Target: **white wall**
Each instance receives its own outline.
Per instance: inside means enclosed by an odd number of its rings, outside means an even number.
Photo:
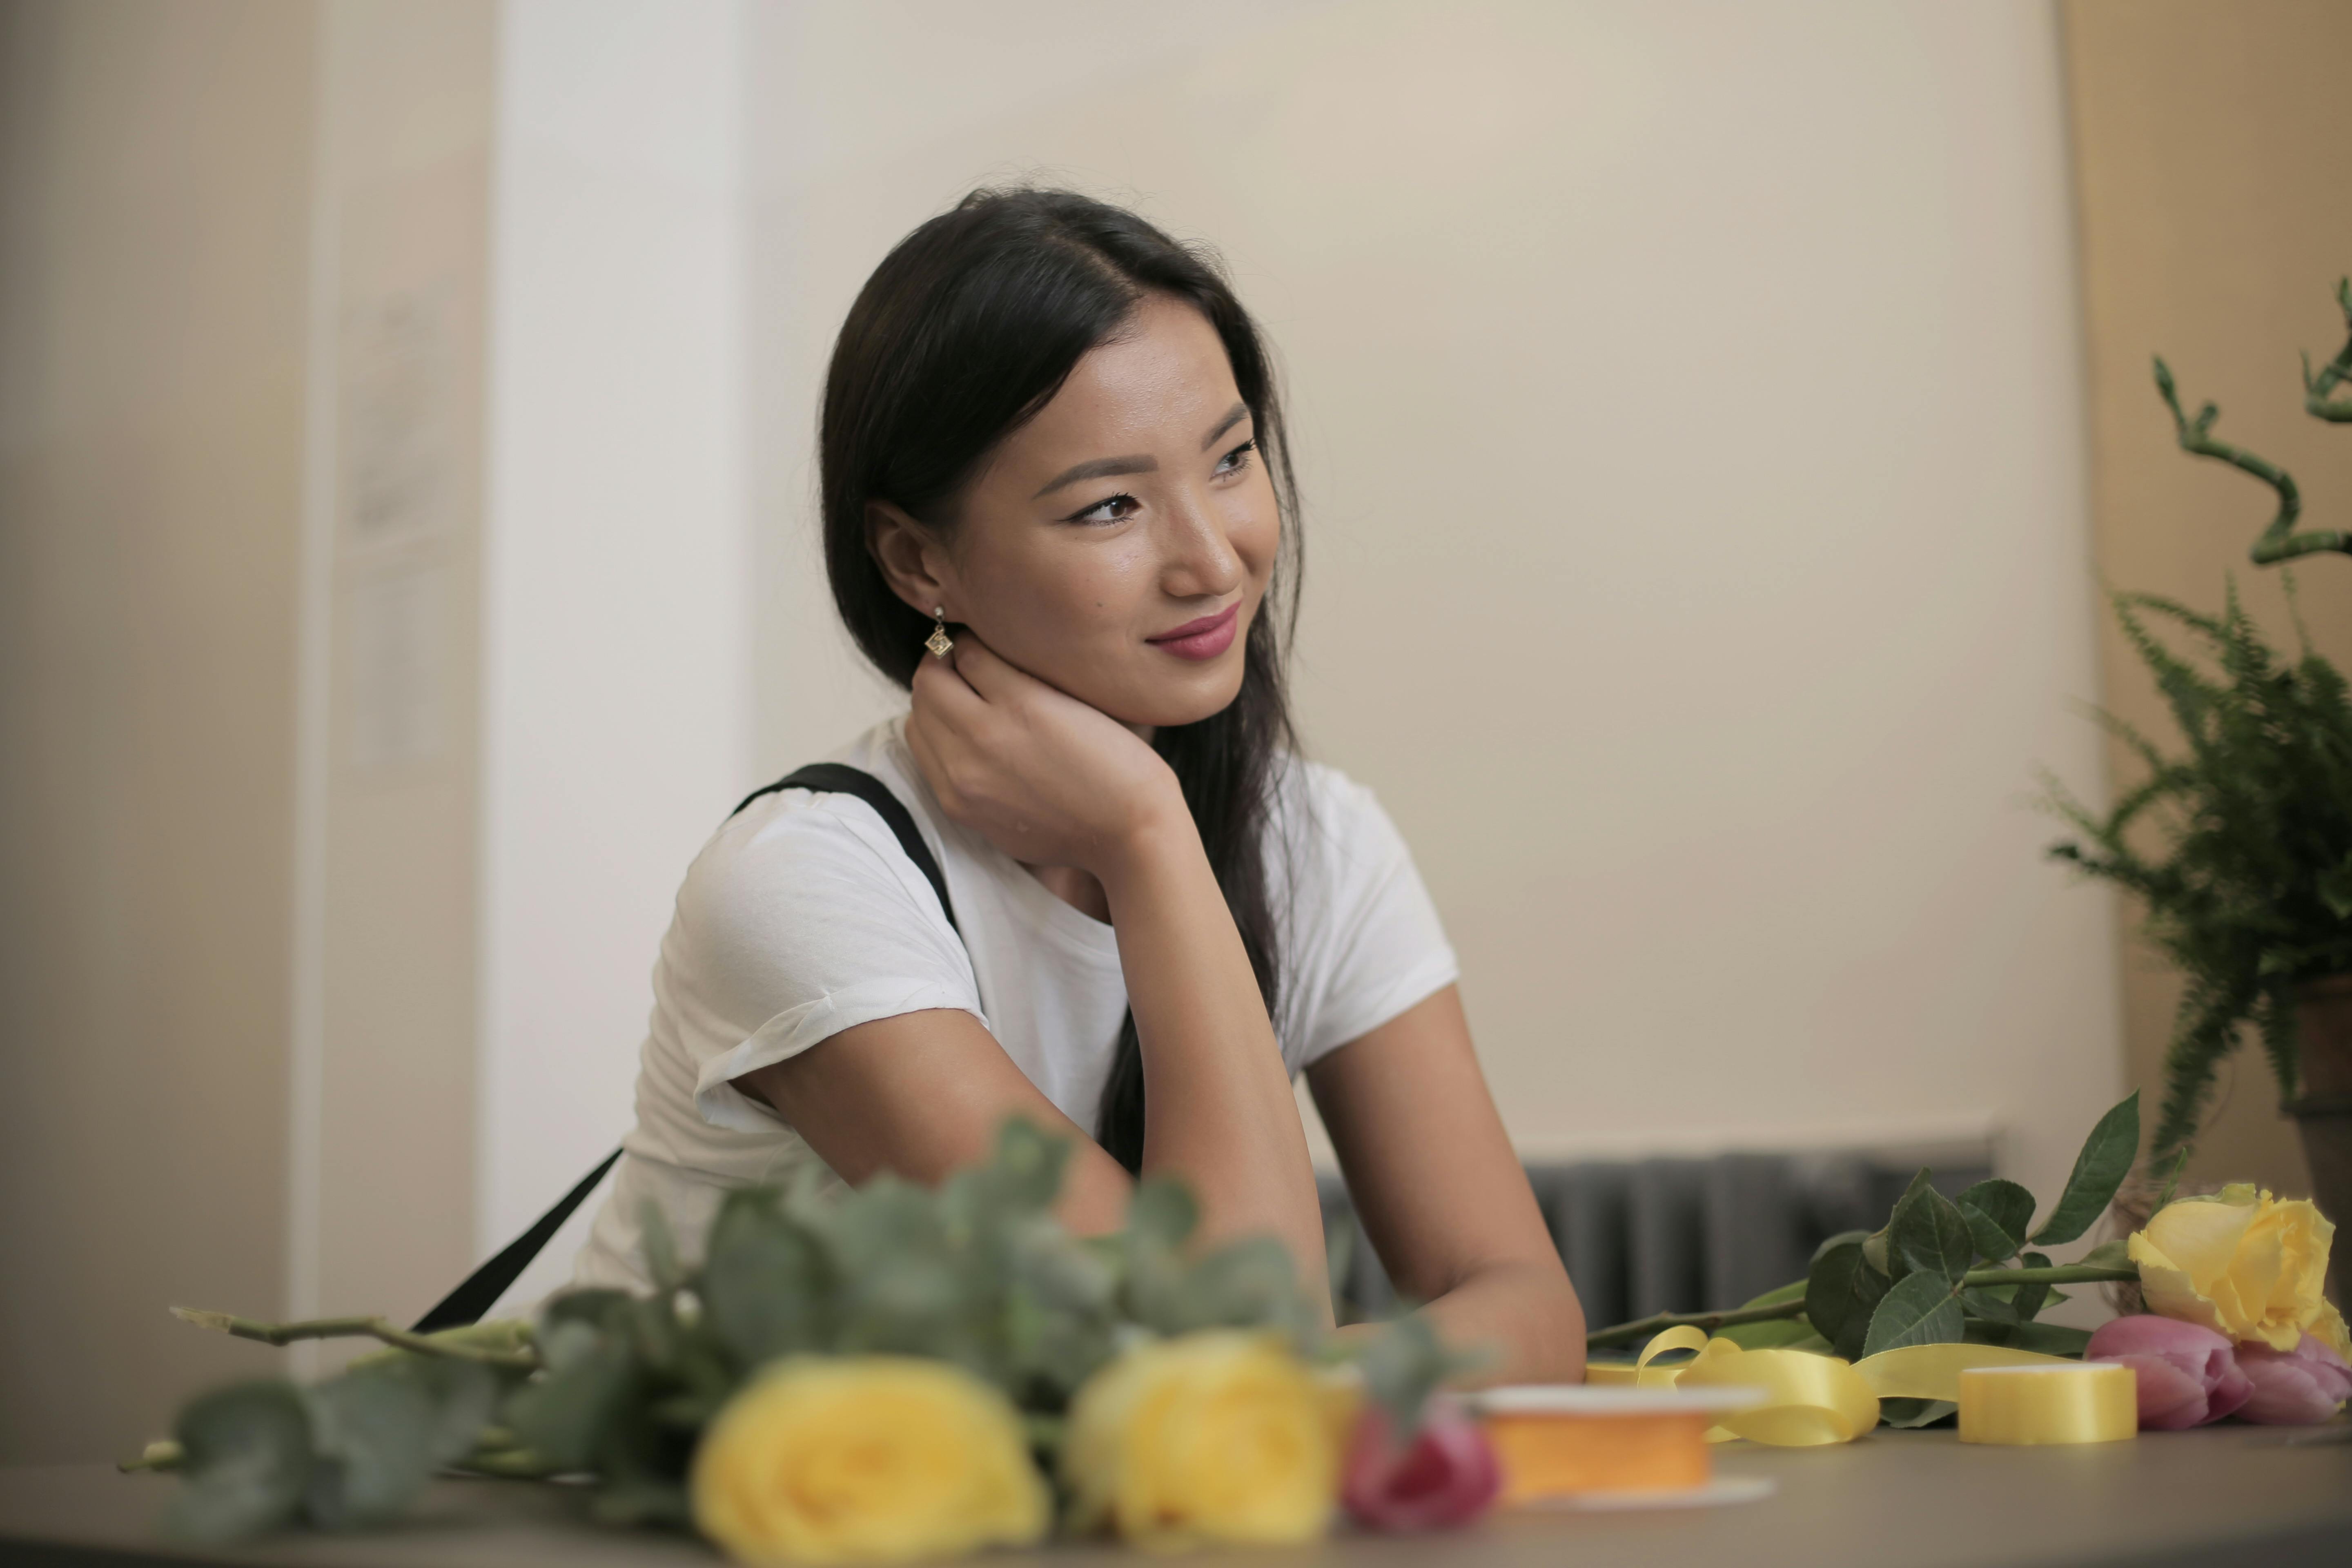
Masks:
[[[1531,1151],[1930,1139],[1999,1130],[2005,1167],[2046,1187],[2121,1083],[2108,907],[2037,858],[2051,826],[2024,806],[2039,763],[2095,787],[2095,737],[2068,703],[2095,695],[2073,268],[2054,18],[2042,4],[1320,4],[867,3],[761,5],[752,23],[751,373],[760,579],[758,751],[770,770],[820,754],[890,703],[835,629],[815,555],[808,452],[825,350],[854,290],[893,240],[978,181],[1032,174],[1106,193],[1223,248],[1287,363],[1309,514],[1299,700],[1311,749],[1374,785],[1413,844],[1462,954],[1474,1030],[1513,1131]]]
[[[615,1142],[631,1120],[631,1087],[650,1001],[648,976],[684,867],[748,784],[751,664],[747,544],[743,511],[740,8],[730,0],[508,0],[500,38],[494,237],[491,447],[486,572],[478,1215],[481,1250],[502,1245]],[[532,1279],[554,1283],[570,1249],[559,1243]]]

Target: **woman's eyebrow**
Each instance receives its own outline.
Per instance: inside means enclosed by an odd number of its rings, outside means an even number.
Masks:
[[[1059,474],[1033,496],[1033,500],[1040,499],[1068,485],[1087,479],[1157,471],[1158,464],[1155,457],[1148,454],[1093,459],[1077,464]]]
[[[1250,412],[1245,401],[1236,403],[1202,441],[1202,450],[1205,451],[1235,425],[1248,416]]]

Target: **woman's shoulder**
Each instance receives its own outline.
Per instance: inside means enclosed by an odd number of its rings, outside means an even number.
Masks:
[[[751,795],[717,828],[690,866],[679,895],[680,914],[722,928],[767,925],[800,911],[818,920],[855,903],[936,902],[892,831],[873,806],[851,793],[784,785],[781,781]],[[896,722],[877,726],[826,760],[848,764],[878,778],[903,800],[908,793],[894,755]]]
[[[1271,786],[1272,806],[1268,820],[1277,859],[1289,861],[1301,879],[1327,879],[1370,865],[1385,865],[1404,853],[1404,842],[1373,790],[1335,766],[1286,752],[1276,760]]]

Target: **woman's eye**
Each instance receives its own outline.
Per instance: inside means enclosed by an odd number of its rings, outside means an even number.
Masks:
[[[1139,510],[1139,502],[1131,495],[1121,493],[1111,496],[1068,518],[1066,521],[1081,523],[1108,523],[1124,521]]]
[[[1215,471],[1220,476],[1226,476],[1244,470],[1248,467],[1251,455],[1255,449],[1255,438],[1238,445],[1228,452],[1220,459]]]

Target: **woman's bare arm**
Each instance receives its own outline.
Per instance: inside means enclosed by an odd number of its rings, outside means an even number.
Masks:
[[[1475,1377],[1482,1383],[1577,1381],[1583,1375],[1585,1326],[1581,1310],[1479,1069],[1456,989],[1449,986],[1370,1033],[1321,1058],[1308,1069],[1309,1088],[1340,1158],[1356,1209],[1399,1291],[1427,1303],[1449,1343],[1492,1346],[1497,1355]]]
[[[1204,1240],[1270,1232],[1292,1252],[1308,1299],[1328,1304],[1319,1202],[1290,1083],[1245,950],[1172,773],[1146,743],[1117,722],[1005,663],[969,636],[958,638],[952,661],[927,660],[916,678],[908,745],[946,815],[1025,864],[1076,868],[1097,879],[1107,897],[1142,1050],[1147,1100],[1143,1171],[1182,1177],[1200,1201]],[[835,1170],[853,1181],[884,1167],[926,1181],[983,1156],[1003,1116],[1016,1111],[1078,1141],[1060,1212],[1078,1229],[1101,1230],[1117,1225],[1130,1184],[1114,1161],[1045,1099],[976,1019],[958,1012],[924,1012],[860,1026],[741,1080],[766,1098]]]

